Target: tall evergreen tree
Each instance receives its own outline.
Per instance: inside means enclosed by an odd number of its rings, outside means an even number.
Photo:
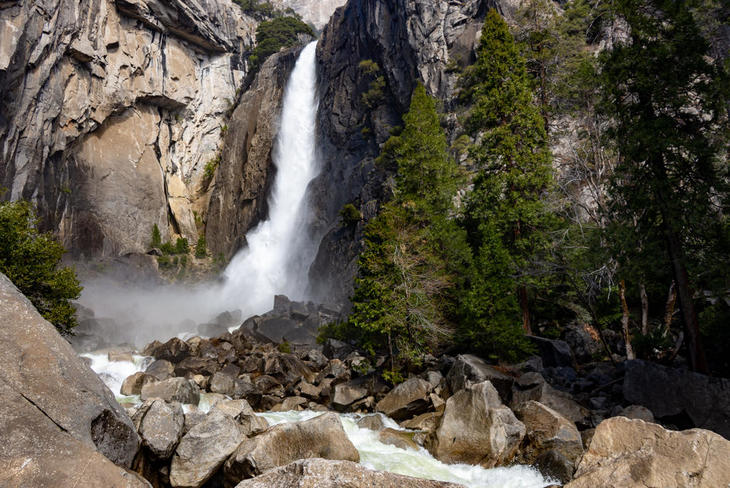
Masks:
[[[471,245],[478,258],[472,274],[472,295],[465,305],[465,326],[471,329],[493,330],[504,329],[519,323],[519,315],[513,312],[521,309],[524,333],[531,333],[528,290],[539,282],[538,262],[549,246],[549,232],[555,218],[547,209],[543,196],[552,187],[552,170],[543,119],[535,102],[524,60],[505,22],[493,9],[486,16],[476,63],[465,72],[461,97],[471,106],[466,125],[477,141],[471,152],[479,170],[467,202],[465,221]],[[497,287],[494,280],[502,281]]]
[[[688,339],[692,367],[699,371],[707,371],[693,295],[693,283],[698,285],[699,271],[718,266],[717,260],[727,259],[727,252],[712,253],[722,234],[719,207],[726,196],[727,162],[721,163],[717,157],[722,150],[727,154],[725,93],[729,85],[720,67],[708,59],[709,48],[693,17],[693,1],[655,0],[620,0],[615,3],[618,14],[625,19],[630,30],[630,38],[602,56],[603,111],[613,120],[612,136],[621,155],[612,180],[609,213],[614,223],[610,236],[621,250],[624,262],[633,257],[632,267],[640,260],[649,275],[650,268],[671,270],[675,282]],[[646,249],[654,249],[649,258],[645,255]]]
[[[346,327],[370,350],[388,349],[393,360],[407,363],[417,361],[422,353],[434,350],[443,339],[451,334],[455,299],[453,295],[460,268],[470,258],[463,233],[450,215],[459,177],[458,167],[448,154],[446,137],[440,125],[435,102],[420,83],[414,90],[409,111],[404,117],[404,127],[400,135],[391,137],[384,146],[378,162],[397,172],[393,198],[383,206],[379,215],[367,224],[365,235],[365,249],[360,258],[352,311]]]

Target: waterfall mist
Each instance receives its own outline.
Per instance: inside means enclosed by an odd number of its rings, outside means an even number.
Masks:
[[[140,345],[153,339],[163,339],[184,333],[196,333],[195,325],[212,320],[219,313],[230,310],[240,310],[244,318],[271,310],[275,294],[284,294],[295,300],[305,300],[309,268],[315,256],[317,243],[312,237],[308,225],[311,213],[305,197],[308,185],[317,176],[319,169],[316,146],[317,83],[316,64],[316,42],[312,42],[303,49],[287,83],[285,91],[279,128],[273,152],[273,162],[276,167],[275,182],[268,198],[269,216],[246,235],[247,246],[235,255],[218,282],[190,285],[177,284],[157,286],[143,285],[132,287],[125,286],[108,277],[88,281],[79,303],[95,312],[96,317],[110,317],[118,323],[123,337],[114,338],[119,342],[129,342]]]

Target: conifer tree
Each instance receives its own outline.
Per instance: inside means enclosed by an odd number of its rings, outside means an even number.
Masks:
[[[455,300],[453,294],[461,270],[469,255],[463,232],[450,214],[459,178],[458,167],[448,154],[448,144],[440,124],[435,102],[420,83],[414,90],[409,111],[404,117],[404,128],[399,135],[391,137],[385,144],[378,163],[397,172],[393,198],[383,206],[379,215],[367,224],[365,234],[365,249],[360,257],[352,311],[348,325],[363,345],[373,352],[378,349],[387,349],[395,362],[409,363],[417,360],[422,353],[434,350],[443,339],[451,334]]]
[[[476,63],[465,72],[461,97],[470,106],[466,126],[477,141],[471,151],[478,168],[473,190],[468,197],[464,221],[476,259],[472,273],[470,295],[464,307],[466,335],[472,337],[481,329],[486,337],[508,336],[516,339],[517,334],[504,332],[520,323],[517,310],[521,310],[524,333],[531,333],[528,290],[539,283],[537,263],[550,245],[549,232],[555,218],[547,209],[543,196],[552,187],[552,170],[543,119],[535,102],[524,60],[505,22],[495,10],[490,10],[486,17]],[[516,350],[525,349],[522,341],[513,345]]]
[[[630,28],[630,38],[603,55],[601,62],[602,72],[603,110],[611,119],[613,125],[611,134],[619,150],[620,160],[611,179],[609,214],[613,222],[609,236],[619,250],[617,254],[624,264],[633,258],[632,266],[644,266],[644,276],[663,269],[673,274],[687,335],[692,366],[697,371],[707,371],[693,295],[693,286],[698,284],[699,275],[717,269],[726,276],[727,251],[713,252],[723,239],[721,204],[727,201],[727,161],[722,162],[718,156],[723,150],[727,156],[727,90],[730,85],[720,66],[708,60],[709,47],[694,19],[693,12],[696,2],[665,0],[619,0],[615,6]],[[646,249],[655,251],[647,256]]]

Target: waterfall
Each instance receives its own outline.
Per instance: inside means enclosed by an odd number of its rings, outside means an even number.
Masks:
[[[283,102],[280,127],[274,147],[273,162],[276,167],[275,183],[268,201],[269,207],[268,219],[262,222],[246,236],[247,246],[234,257],[224,273],[225,283],[220,293],[223,309],[241,308],[246,316],[267,311],[272,307],[274,294],[285,294],[294,299],[302,299],[306,286],[308,269],[313,257],[313,243],[308,242],[306,224],[308,212],[305,196],[308,185],[317,175],[318,169],[316,154],[316,116],[318,107],[316,69],[316,42],[312,42],[303,49],[287,83]]]

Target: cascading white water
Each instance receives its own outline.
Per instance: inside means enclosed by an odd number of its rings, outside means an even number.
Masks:
[[[307,273],[311,258],[311,244],[307,242],[304,224],[308,218],[305,197],[307,186],[317,175],[318,168],[316,156],[315,127],[318,104],[316,86],[316,42],[312,42],[303,49],[287,84],[283,104],[280,127],[274,150],[273,161],[276,167],[276,174],[272,192],[269,198],[269,218],[247,234],[247,246],[236,255],[224,272],[226,281],[220,294],[223,308],[241,308],[246,316],[267,311],[272,307],[274,294],[285,294],[294,299],[301,299],[306,286]]]

